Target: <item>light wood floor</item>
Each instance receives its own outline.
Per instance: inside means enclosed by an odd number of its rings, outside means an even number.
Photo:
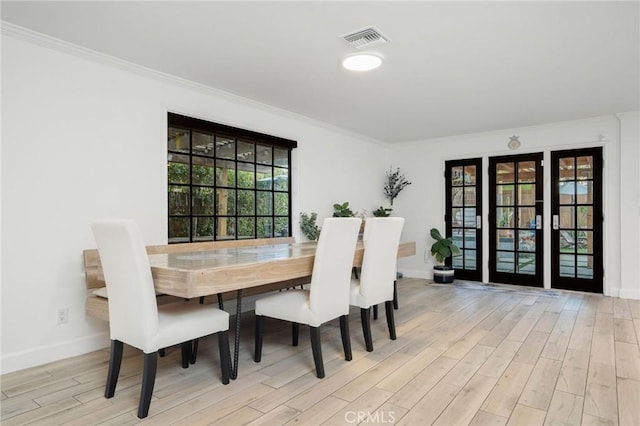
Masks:
[[[389,341],[383,311],[373,326],[374,352],[365,352],[358,310],[352,308],[350,321],[353,360],[347,363],[343,358],[338,322],[331,322],[322,331],[326,379],[320,380],[315,377],[307,329],[301,326],[300,347],[290,347],[290,325],[275,321],[266,321],[262,363],[253,363],[253,317],[248,313],[243,318],[239,378],[227,386],[221,386],[216,337],[203,339],[197,363],[184,371],[179,364],[179,350],[171,347],[166,358],[161,358],[148,423],[162,425],[237,424],[295,425],[380,423],[410,425],[507,424],[512,425],[563,424],[599,424],[640,425],[640,302],[577,293],[541,291],[515,287],[484,287],[463,283],[457,286],[432,284],[420,279],[399,280],[400,311],[396,311],[397,341]],[[43,424],[138,424],[136,414],[140,385],[141,355],[133,350],[126,350],[115,398],[103,398],[108,352],[104,350],[2,376],[1,391],[2,425]]]

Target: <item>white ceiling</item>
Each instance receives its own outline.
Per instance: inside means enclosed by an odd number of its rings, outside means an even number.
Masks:
[[[319,120],[381,141],[400,142],[577,119],[640,109],[640,2],[401,2],[397,1],[197,2],[47,2],[1,1],[2,20],[144,66]],[[344,56],[356,51],[338,36],[374,24],[393,41],[364,50],[379,52],[386,58],[382,67],[366,74],[344,71],[339,64]]]

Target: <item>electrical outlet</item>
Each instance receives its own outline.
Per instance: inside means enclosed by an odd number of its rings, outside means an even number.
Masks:
[[[59,326],[61,324],[66,324],[68,321],[68,308],[60,308],[57,312],[57,317],[56,322]]]

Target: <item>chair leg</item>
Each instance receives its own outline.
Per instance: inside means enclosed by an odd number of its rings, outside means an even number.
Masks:
[[[314,361],[318,378],[324,378],[325,374],[322,356],[321,344],[320,333],[320,327],[310,327],[310,333],[312,349]]]
[[[142,385],[138,413],[138,418],[146,418],[148,414],[155,381],[157,366],[157,352],[146,354],[144,354],[144,361]]]
[[[385,304],[387,323],[389,331],[390,339],[392,340],[396,340],[396,336],[394,316],[393,301],[386,301]]]
[[[292,322],[292,346],[298,346],[299,336],[299,324],[294,322]]]
[[[373,351],[373,347],[372,340],[370,324],[370,308],[361,308],[361,319],[364,337],[365,338],[366,350],[369,352]]]
[[[355,278],[355,279],[359,279],[358,272],[358,268],[354,266],[352,269],[353,274]]]
[[[397,280],[394,280],[393,302],[393,306],[395,310],[397,310],[399,309],[397,291]]]
[[[182,368],[188,368],[191,356],[191,349],[192,341],[189,341],[181,343],[181,354]]]
[[[123,342],[116,340],[111,340],[110,358],[109,363],[107,381],[105,389],[105,398],[110,398],[114,396],[116,386],[119,374],[121,363],[123,351]]]
[[[256,315],[255,330],[255,336],[254,361],[257,363],[261,361],[263,334],[264,317],[260,315]]]
[[[229,384],[230,378],[230,369],[231,361],[229,344],[228,339],[228,331],[226,330],[218,333],[219,346],[222,377],[222,384]]]
[[[348,361],[352,361],[352,353],[350,341],[349,324],[348,319],[349,317],[348,314],[340,317],[340,325],[343,347],[345,355],[345,359]]]
[[[166,353],[165,348],[160,348],[158,352],[160,357],[165,357]]]
[[[198,349],[199,343],[199,339],[195,339],[188,344],[192,345],[190,349],[189,363],[191,364],[195,364],[197,356]]]
[[[222,295],[223,294],[219,293],[218,292],[217,297],[219,308],[220,310],[224,310],[224,305]]]
[[[376,320],[378,319],[378,307],[377,305],[373,305],[373,319]]]

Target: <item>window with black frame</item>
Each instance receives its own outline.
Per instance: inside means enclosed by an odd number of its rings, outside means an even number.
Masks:
[[[167,165],[168,169],[168,243],[191,242],[213,240],[246,239],[291,236],[291,152],[298,144],[294,141],[175,114],[169,112],[168,119]]]

